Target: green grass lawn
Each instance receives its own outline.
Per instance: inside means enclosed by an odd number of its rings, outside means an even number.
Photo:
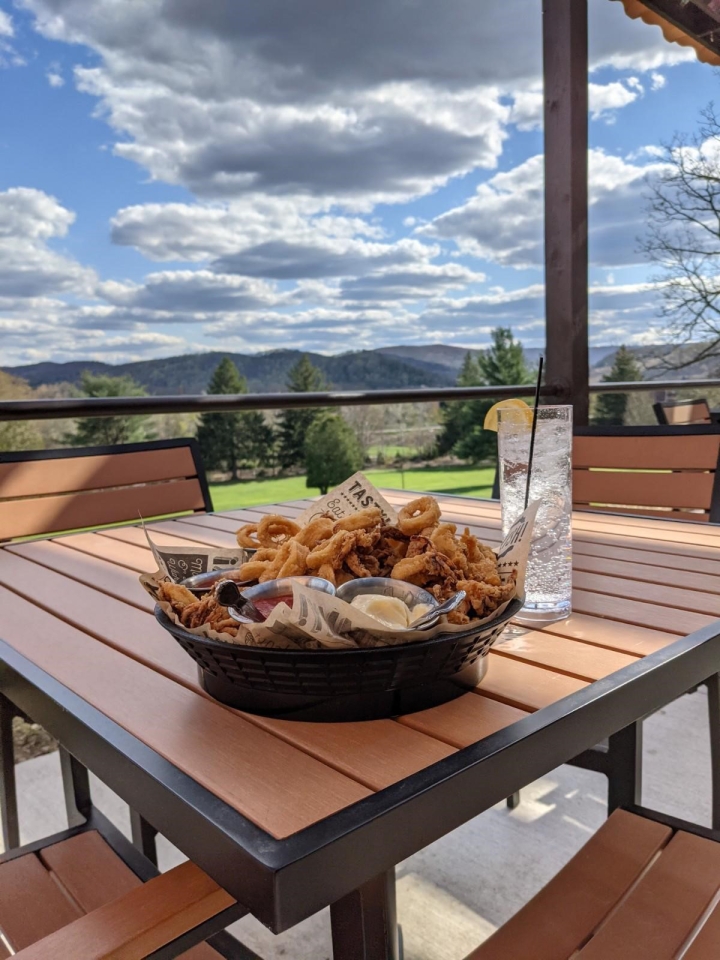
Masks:
[[[475,497],[490,497],[495,468],[486,467],[453,466],[449,467],[429,467],[404,470],[404,484],[402,471],[392,469],[363,471],[376,487],[415,490]],[[306,488],[304,476],[232,483],[211,484],[210,488],[215,511],[223,511],[261,504],[293,500],[318,495],[317,488]]]
[[[387,461],[400,457],[410,459],[419,453],[417,447],[406,446],[391,443],[389,444],[381,444],[371,445],[368,449],[368,456],[372,458],[377,457],[378,453],[382,452]]]

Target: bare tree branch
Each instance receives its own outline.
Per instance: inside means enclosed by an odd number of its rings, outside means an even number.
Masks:
[[[656,177],[647,181],[647,230],[638,247],[658,268],[653,280],[659,285],[663,299],[660,315],[670,342],[669,349],[659,365],[664,369],[681,369],[699,361],[720,358],[720,119],[712,102],[702,111],[700,127],[693,136],[675,135],[671,141],[663,145],[662,170]]]

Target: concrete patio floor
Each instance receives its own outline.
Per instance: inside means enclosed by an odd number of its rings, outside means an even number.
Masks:
[[[564,765],[523,790],[521,806],[511,813],[501,804],[401,864],[397,870],[399,919],[403,926],[406,960],[459,960],[508,918],[552,876],[605,820],[606,790],[604,777]],[[705,688],[674,703],[645,722],[643,803],[658,809],[703,824],[710,824],[710,768],[706,694]],[[58,755],[54,753],[21,763],[17,768],[22,838],[25,843],[65,828]],[[267,960],[320,960],[331,957],[328,911],[324,911],[277,938],[250,917],[231,927],[238,937]],[[127,807],[103,784],[93,779],[94,801],[119,827],[129,834]],[[165,869],[183,859],[177,850],[161,838],[160,845],[161,868]]]

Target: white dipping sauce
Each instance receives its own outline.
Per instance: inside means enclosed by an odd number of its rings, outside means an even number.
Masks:
[[[418,604],[410,610],[404,602],[396,597],[374,594],[360,594],[352,599],[351,605],[386,626],[403,629],[411,625],[413,621],[427,613],[432,607],[428,604]]]

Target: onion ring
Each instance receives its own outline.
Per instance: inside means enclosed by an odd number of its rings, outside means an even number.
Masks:
[[[295,522],[276,514],[272,514],[262,518],[257,527],[257,537],[263,547],[277,547],[282,545],[299,533],[301,527]]]
[[[257,538],[258,524],[253,523],[249,523],[240,528],[235,535],[239,546],[253,549],[257,549],[261,545]]]
[[[419,533],[429,527],[433,527],[440,520],[440,509],[436,500],[430,496],[423,496],[405,505],[398,514],[398,526],[402,532],[411,536]]]

